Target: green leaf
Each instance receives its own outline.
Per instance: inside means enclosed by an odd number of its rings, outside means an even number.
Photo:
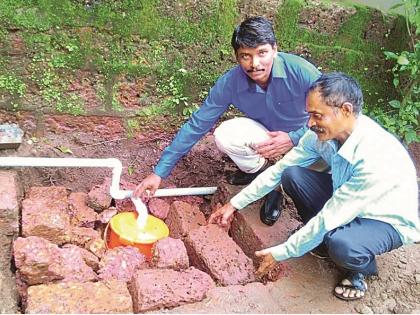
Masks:
[[[400,7],[404,5],[404,3],[398,3],[394,5],[389,8],[389,10],[393,10]]]
[[[399,56],[397,60],[397,63],[400,65],[408,65],[410,63],[406,56]]]
[[[61,151],[63,153],[73,154],[72,150],[70,148],[63,146],[58,146],[57,149]]]
[[[130,174],[130,176],[134,173],[134,169],[135,170],[133,166],[129,166],[127,170],[129,176]]]
[[[396,88],[399,84],[399,79],[398,78],[394,78],[393,81],[394,88],[395,86]]]
[[[406,132],[404,136],[404,139],[407,144],[411,144],[410,143],[418,140],[418,138],[416,132],[414,130],[410,130]]]
[[[391,100],[393,101],[389,101],[389,105],[394,108],[399,109],[401,105],[400,101],[396,100]]]
[[[394,53],[389,51],[385,51],[384,53],[386,57],[388,57],[390,59],[398,59],[398,55],[397,55]]]

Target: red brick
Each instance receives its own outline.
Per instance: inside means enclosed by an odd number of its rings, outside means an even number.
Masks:
[[[241,249],[228,235],[225,231],[216,225],[213,224],[201,227],[195,230],[191,231],[184,241],[189,254],[191,264],[199,269],[208,273],[219,284],[225,286],[239,284],[244,284],[254,280],[254,269],[252,260],[245,255]]]
[[[88,243],[92,242],[94,240],[101,239],[101,236],[99,232],[91,228],[79,227],[71,227],[65,231],[65,235],[64,237],[65,241],[82,247],[86,247]]]
[[[107,224],[112,218],[114,216],[118,213],[118,211],[115,207],[111,207],[107,209],[106,209],[99,214],[98,215],[98,221],[99,221],[103,224]]]
[[[296,214],[292,213],[292,207],[284,208],[279,220],[272,226],[268,226],[262,223],[259,216],[261,206],[264,200],[262,199],[235,213],[231,224],[230,233],[233,239],[242,249],[247,256],[252,258],[255,264],[259,264],[259,259],[255,258],[254,251],[283,243],[292,234],[290,233],[302,224],[296,219]],[[211,201],[212,208],[216,208],[216,203],[225,204],[244,187],[231,185],[226,183],[222,183],[213,197]]]
[[[70,193],[69,200],[69,207],[71,218],[71,223],[76,226],[91,228],[95,228],[95,222],[97,219],[97,213],[91,208],[87,206],[87,202],[88,196],[86,193],[80,192]]]
[[[132,300],[128,291],[126,283],[113,280],[107,281],[81,283],[62,283],[33,286],[29,287],[28,293],[26,313],[60,314],[71,313],[69,314],[110,313],[133,313],[133,307]]]
[[[85,263],[95,271],[99,270],[99,258],[95,255],[86,249],[77,246],[72,244],[66,244],[61,248],[65,249],[66,248],[77,251],[79,252]]]
[[[110,207],[112,200],[112,198],[110,194],[110,189],[111,179],[107,177],[101,185],[95,185],[88,194],[88,206],[99,212]]]
[[[26,238],[18,238],[13,245],[13,250],[16,266],[20,272],[21,278],[30,285],[47,283],[55,280],[70,281],[79,281],[79,282],[96,280],[98,278],[91,268],[86,265],[79,251],[69,248],[60,249],[57,245],[50,242],[42,238],[33,236]]]
[[[214,282],[209,275],[192,267],[183,271],[177,271],[169,269],[152,269],[138,270],[129,285],[129,289],[133,298],[134,312],[138,313],[165,308],[172,308],[187,303],[191,303],[200,301],[205,298],[208,291],[215,286]]]
[[[150,213],[160,219],[165,220],[167,217],[170,209],[170,205],[165,201],[161,199],[157,198],[151,198],[147,206]]]
[[[0,171],[0,269],[10,269],[11,253],[11,247],[13,239],[19,234],[19,201],[22,195],[22,191],[17,173],[13,171]]]
[[[100,258],[102,258],[106,251],[106,244],[104,240],[100,238],[96,238],[98,239],[93,239],[89,241],[85,244],[84,248],[88,250],[96,256]]]
[[[185,269],[189,267],[189,260],[186,248],[183,242],[179,239],[175,239],[168,237],[158,241],[153,245],[151,262],[152,266],[159,268],[166,269],[171,269],[178,270]]]
[[[168,226],[170,233],[169,237],[178,238],[183,238],[191,231],[207,224],[206,220],[202,212],[197,208],[199,207],[194,207],[187,203],[180,201],[174,201],[171,205],[169,214],[165,222]]]
[[[235,213],[230,230],[232,237],[239,246],[240,246],[247,256],[252,258],[256,264],[260,261],[255,257],[254,252],[261,249],[266,248],[280,244],[286,241],[293,231],[299,227],[302,224],[292,216],[289,209],[284,209],[278,221],[272,226],[268,226],[261,222],[259,212],[263,201],[261,201],[254,203],[243,209]]]
[[[23,236],[37,236],[42,237],[56,244],[62,244],[66,242],[66,232],[70,225],[70,217],[68,211],[68,205],[67,192],[65,187],[33,187],[29,190],[27,198],[22,202],[22,232]]]
[[[100,268],[98,272],[100,280],[109,280],[113,279],[123,281],[129,281],[137,270],[142,268],[146,268],[148,267],[145,256],[139,252],[137,248],[129,246],[124,247],[117,247],[113,249],[107,251],[101,260],[99,264]]]
[[[6,235],[9,233],[12,235],[18,232],[18,226],[13,225],[10,229],[6,229],[6,224],[3,228],[3,222],[11,220],[16,221],[18,217],[19,204],[19,200],[22,196],[22,192],[20,184],[17,173],[13,171],[0,171],[0,224],[2,224],[2,228],[0,231],[1,234]]]

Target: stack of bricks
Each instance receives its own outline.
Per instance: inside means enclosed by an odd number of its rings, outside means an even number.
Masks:
[[[271,227],[266,226],[259,222],[258,202],[236,213],[230,229],[230,237],[227,231],[213,224],[209,225],[198,207],[179,200],[173,201],[171,205],[162,200],[153,202],[153,211],[164,219],[170,230],[170,236],[155,243],[152,250],[152,257],[149,262],[136,248],[128,246],[106,249],[99,231],[109,220],[107,212],[114,213],[122,211],[116,203],[116,208],[111,207],[111,200],[107,196],[107,184],[94,187],[89,194],[73,193],[69,195],[64,187],[34,187],[29,190],[22,208],[22,228],[23,236],[14,243],[14,252],[22,299],[26,312],[61,313],[81,313],[96,312],[107,313],[130,312],[144,312],[176,307],[188,303],[197,303],[217,292],[216,287],[226,287],[237,291],[255,281],[254,273],[257,262],[253,256],[255,250],[281,243],[299,223],[287,212],[283,213],[278,223]],[[222,183],[212,201],[213,207],[226,203],[240,188]],[[73,302],[76,295],[79,303]],[[57,306],[56,300],[63,302]]]

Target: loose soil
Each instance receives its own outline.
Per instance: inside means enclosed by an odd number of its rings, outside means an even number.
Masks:
[[[307,255],[287,262],[290,269],[283,272],[277,281],[266,283],[270,288],[271,299],[263,300],[258,303],[276,303],[275,308],[278,312],[297,313],[373,313],[420,313],[420,253],[418,244],[405,247],[379,257],[378,262],[380,272],[379,276],[368,280],[369,292],[361,302],[344,302],[333,297],[330,291],[343,274],[332,263]],[[0,156],[67,157],[92,158],[118,158],[124,166],[122,181],[134,184],[138,183],[151,172],[163,149],[171,140],[175,131],[175,127],[165,131],[159,128],[148,128],[144,126],[141,130],[148,130],[136,134],[131,138],[124,136],[107,137],[82,131],[75,133],[44,133],[43,137],[34,138],[32,134],[26,134],[23,142],[17,150],[1,150]],[[234,169],[233,163],[216,149],[211,133],[200,141],[187,156],[180,161],[170,177],[162,182],[162,187],[179,187],[218,186],[226,171]],[[101,184],[105,178],[111,176],[111,169],[91,168],[23,168],[19,170],[25,191],[32,186],[64,186],[73,191],[88,192],[94,185]],[[178,313],[229,312],[254,312],[245,295],[233,304],[229,298],[207,299],[197,304],[182,306],[169,311]],[[409,149],[418,171],[420,170],[420,143],[410,145]],[[190,197],[180,197],[188,201],[195,200]],[[204,200],[204,206],[209,206],[209,200]],[[294,206],[288,202],[288,207]]]

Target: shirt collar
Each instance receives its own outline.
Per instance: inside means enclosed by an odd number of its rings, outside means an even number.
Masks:
[[[356,124],[354,129],[350,135],[338,151],[337,153],[345,159],[350,163],[354,163],[355,157],[356,149],[366,131],[365,129],[366,123],[366,117],[363,115],[361,113],[357,119]]]
[[[241,91],[248,90],[252,92],[258,92],[263,90],[259,88],[258,87],[255,82],[250,79],[239,65],[238,66],[240,74],[238,82],[238,89],[239,93]],[[273,61],[273,65],[271,74],[272,78],[287,78],[284,62],[283,58],[281,57],[279,53],[278,53],[274,59]]]

